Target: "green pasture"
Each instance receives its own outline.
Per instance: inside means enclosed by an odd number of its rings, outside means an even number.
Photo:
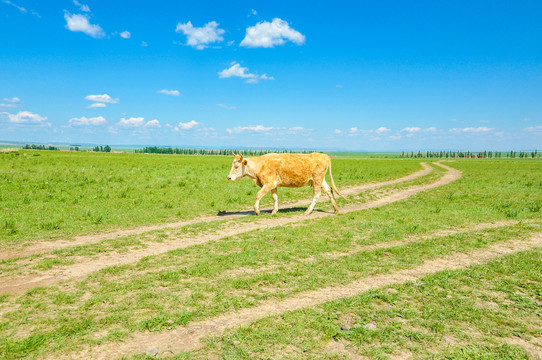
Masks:
[[[0,245],[7,246],[30,241],[68,237],[110,229],[187,219],[202,215],[214,215],[221,211],[238,211],[252,208],[258,188],[249,178],[232,183],[226,180],[233,157],[217,156],[192,156],[133,154],[88,153],[47,151],[19,151],[18,153],[0,154]],[[338,187],[397,178],[420,169],[419,161],[413,160],[396,161],[385,159],[332,158],[334,180]],[[300,189],[279,189],[279,206],[284,208],[288,201],[311,197],[311,189],[307,187]],[[272,200],[270,194],[262,200],[262,208],[270,206]]]
[[[464,173],[460,180],[383,207],[315,219],[308,218],[299,225],[253,231],[143,259],[137,263],[106,268],[82,279],[34,289],[20,296],[0,295],[0,358],[35,358],[56,353],[65,354],[108,342],[129,341],[131,334],[142,331],[164,331],[238,309],[249,308],[268,300],[279,300],[307,291],[350,282],[371,275],[388,273],[417,266],[425,261],[456,253],[468,253],[495,244],[529,237],[542,229],[542,166],[538,160],[478,160],[471,159],[446,163]],[[193,352],[176,354],[176,358],[258,358],[340,359],[345,357],[326,350],[331,342],[340,342],[356,354],[376,359],[385,359],[406,352],[420,358],[465,359],[529,359],[529,353],[509,340],[518,337],[527,341],[541,338],[542,288],[540,274],[540,249],[495,259],[488,264],[459,271],[446,271],[425,277],[421,281],[368,292],[355,297],[327,303],[316,308],[301,310],[263,319],[246,328],[232,330],[220,337],[206,339],[204,348]],[[158,241],[168,241],[186,233],[201,234],[212,231],[218,225],[206,224],[109,240],[79,248],[55,251],[43,259],[40,255],[0,262],[0,273],[16,273],[33,266],[37,271],[131,246],[144,247]],[[139,173],[150,174],[153,170],[174,173],[178,167],[192,171],[203,168],[213,178],[215,167],[229,171],[230,158],[127,155],[86,154],[83,158],[68,158],[74,161],[91,158],[95,172],[112,167],[110,159],[115,159],[124,173],[140,159]],[[334,179],[341,184],[355,184],[354,174],[366,174],[363,183],[398,177],[419,169],[418,163],[398,160],[366,160],[333,158]],[[460,229],[477,224],[516,219],[518,224],[443,236],[437,232],[444,229]],[[407,184],[389,186],[395,188],[435,181],[442,170]],[[371,250],[365,246],[389,243],[388,247]],[[255,187],[251,182],[245,181],[229,185]],[[251,206],[254,192],[253,188],[245,200]],[[37,237],[46,237],[47,230],[36,230]],[[55,153],[49,160],[64,164]],[[54,165],[47,163],[48,174],[54,173]],[[169,167],[156,165],[160,161],[170,162]],[[409,242],[397,244],[391,242],[409,238]],[[29,161],[41,161],[42,157],[30,157]],[[222,189],[216,195],[231,196]],[[364,200],[350,197],[349,202]],[[239,221],[252,221],[250,216]],[[373,166],[373,172],[363,171]]]

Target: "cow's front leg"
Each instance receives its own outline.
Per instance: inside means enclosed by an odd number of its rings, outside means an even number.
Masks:
[[[260,214],[259,206],[259,203],[262,197],[269,191],[269,187],[265,185],[264,185],[257,194],[256,201],[254,206],[254,210],[257,216],[258,215]]]
[[[278,192],[277,188],[275,188],[271,190],[273,199],[274,200],[274,204],[273,209],[271,215],[276,214],[278,211]]]

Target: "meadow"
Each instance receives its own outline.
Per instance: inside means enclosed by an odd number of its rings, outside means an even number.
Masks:
[[[21,151],[17,153],[0,154],[0,180],[2,184],[0,195],[0,246],[9,246],[17,243],[79,235],[108,229],[172,221],[206,215],[252,208],[258,188],[248,178],[234,183],[226,181],[233,157],[227,156],[183,156],[144,154],[118,154],[46,151]],[[419,168],[418,161],[393,162],[388,160],[333,159],[333,171],[335,180],[345,186],[372,181],[381,181],[403,176]],[[311,188],[297,189],[281,189],[279,193],[279,203],[283,205],[311,195]],[[263,206],[268,206],[273,202],[269,194],[262,201]]]
[[[0,295],[0,357],[8,359],[27,358],[121,358],[146,359],[169,356],[178,359],[275,359],[388,359],[411,358],[444,359],[537,359],[542,353],[542,163],[536,159],[466,159],[443,163],[461,174],[437,187],[425,187],[452,173],[425,159],[434,171],[409,180],[367,189],[338,202],[342,212],[332,216],[329,202],[318,203],[315,214],[302,218],[303,207],[296,206],[275,216],[267,214],[208,220],[166,229],[143,230],[132,234],[118,234],[74,246],[68,242],[48,251],[24,254],[25,246],[103,231],[250,209],[257,189],[251,181],[226,182],[231,158],[132,154],[94,154],[28,151],[0,156],[2,181],[2,246],[22,253],[0,261],[0,283],[5,287]],[[349,158],[332,158],[334,179],[339,188],[400,178],[421,170],[420,160]],[[308,189],[279,190],[279,205],[285,207],[311,195]],[[20,290],[12,286],[18,278],[36,283]],[[408,197],[396,197],[411,190]],[[91,266],[91,272],[77,272]],[[43,226],[51,221],[59,226]]]

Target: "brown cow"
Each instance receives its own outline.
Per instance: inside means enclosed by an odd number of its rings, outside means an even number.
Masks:
[[[239,154],[237,155],[231,151],[235,157],[227,180],[234,181],[246,176],[252,179],[257,186],[262,188],[258,191],[254,208],[255,213],[259,216],[259,203],[261,199],[267,192],[271,191],[274,200],[273,215],[278,211],[278,200],[277,187],[301,187],[307,185],[313,186],[313,199],[305,214],[309,215],[312,211],[319,196],[322,188],[330,199],[336,213],[339,211],[334,197],[333,191],[344,198],[337,189],[334,183],[331,171],[331,162],[329,156],[321,153],[301,154],[293,154],[285,153],[283,154],[271,153],[258,157],[252,158],[245,158]],[[329,168],[331,183],[331,189],[325,180],[325,174]]]

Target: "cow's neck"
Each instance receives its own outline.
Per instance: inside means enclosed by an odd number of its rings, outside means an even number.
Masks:
[[[258,179],[257,178],[256,173],[257,175],[257,169],[255,169],[255,165],[252,160],[248,159],[245,160],[247,160],[246,169],[246,173],[242,176],[246,176],[254,180]]]

